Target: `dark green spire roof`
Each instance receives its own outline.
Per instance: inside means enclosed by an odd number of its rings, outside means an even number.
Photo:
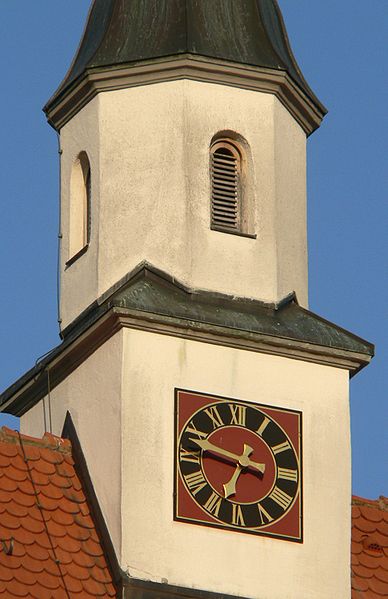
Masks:
[[[45,108],[48,113],[82,78],[84,74],[109,69],[118,69],[156,59],[186,55],[267,69],[286,73],[322,116],[326,111],[309,87],[302,74],[293,55],[277,0],[93,0],[84,33],[78,51],[64,80]]]

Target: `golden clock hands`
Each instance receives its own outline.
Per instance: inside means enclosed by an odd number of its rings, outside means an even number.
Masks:
[[[241,458],[248,458],[254,450],[249,446],[244,443],[244,448],[242,456],[240,456],[239,464],[237,465],[235,470],[231,478],[227,483],[223,484],[225,499],[236,493],[236,485],[243,468],[241,465]]]
[[[242,467],[239,465],[237,465],[235,470],[231,478],[227,483],[223,484],[225,498],[227,498],[235,494],[236,490],[236,485],[239,477],[242,471]]]
[[[217,446],[212,443],[206,439],[189,439],[205,451],[210,451],[218,455],[229,458],[236,462],[243,468],[251,468],[256,470],[260,472],[260,473],[264,473],[265,469],[265,464],[256,462],[252,460],[250,460],[248,456],[243,454],[239,455]]]

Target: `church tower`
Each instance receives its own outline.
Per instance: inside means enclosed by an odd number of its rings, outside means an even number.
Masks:
[[[67,416],[74,424],[125,582],[125,597],[243,597],[255,599],[350,599],[350,465],[349,378],[371,360],[372,345],[307,310],[306,139],[319,125],[326,111],[307,84],[292,54],[277,0],[94,0],[78,51],[66,77],[45,108],[48,120],[61,136],[61,182],[60,318],[62,343],[2,395],[2,409],[20,416],[23,433],[41,437],[46,428],[60,436]]]

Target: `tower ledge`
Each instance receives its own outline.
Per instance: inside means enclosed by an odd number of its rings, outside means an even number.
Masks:
[[[185,287],[173,277],[146,263],[142,263],[86,309],[80,316],[63,331],[63,342],[34,367],[0,395],[0,410],[19,416],[23,415],[76,368],[113,335],[122,328],[130,328],[256,352],[264,353],[331,366],[348,370],[351,377],[369,363],[374,353],[374,346],[370,343],[305,309],[298,305],[295,295],[291,294],[278,304],[268,304],[258,301]]]
[[[290,76],[287,71],[236,63],[189,54],[151,60],[136,64],[110,67],[95,67],[89,68],[65,90],[51,98],[44,108],[49,122],[58,131],[93,98],[99,93],[143,85],[186,79],[231,86],[275,95],[288,110],[308,136],[318,128],[327,111],[322,104],[313,100]]]

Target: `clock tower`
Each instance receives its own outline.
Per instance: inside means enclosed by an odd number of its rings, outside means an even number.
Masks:
[[[179,597],[277,599],[350,599],[350,457],[349,378],[371,361],[373,346],[308,310],[306,204],[306,138],[318,128],[326,111],[307,84],[293,56],[277,0],[94,0],[78,51],[65,78],[44,109],[50,123],[59,133],[61,150],[60,345],[3,394],[3,409],[21,417],[22,433],[41,437],[46,428],[60,436],[67,416],[74,424],[123,576],[126,598]]]

